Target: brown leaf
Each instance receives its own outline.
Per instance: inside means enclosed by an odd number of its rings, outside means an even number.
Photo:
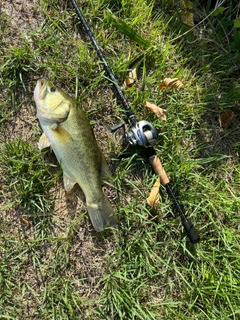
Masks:
[[[160,84],[160,90],[163,90],[169,87],[170,88],[181,88],[183,87],[183,83],[177,78],[165,78]]]
[[[154,114],[156,114],[157,117],[164,121],[166,121],[167,120],[166,115],[166,110],[159,107],[154,104],[150,103],[151,102],[146,101],[146,107],[151,110]]]
[[[194,17],[192,12],[188,11],[186,11],[182,16],[182,22],[190,27],[193,27],[194,25]]]
[[[130,86],[134,83],[137,78],[137,70],[139,62],[138,64],[138,62],[136,63],[132,66],[132,68],[129,72],[127,77],[124,81],[122,88],[122,89],[126,89],[125,88]]]
[[[19,218],[21,224],[23,224],[27,226],[31,226],[31,222],[30,222],[24,218],[22,217]]]
[[[147,199],[147,204],[152,208],[156,209],[159,204],[160,200],[159,199],[159,195],[160,181],[160,177],[158,177],[155,183],[150,192],[150,194],[148,198]]]
[[[183,0],[182,3],[183,7],[190,10],[193,8],[193,2],[192,2],[189,0]]]
[[[221,125],[224,129],[228,129],[231,125],[235,117],[235,115],[233,111],[228,109],[228,110],[225,111],[220,117],[220,121]]]

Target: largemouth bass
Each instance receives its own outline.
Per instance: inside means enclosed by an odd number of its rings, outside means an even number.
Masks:
[[[107,226],[114,226],[116,223],[116,219],[109,201],[102,191],[102,182],[101,178],[109,172],[108,166],[104,157],[96,142],[92,129],[81,107],[77,105],[76,101],[63,91],[55,87],[50,81],[44,80],[38,80],[34,92],[34,97],[37,109],[37,114],[43,133],[38,144],[39,150],[51,146],[63,170],[63,179],[65,190],[70,191],[77,182],[85,194],[86,199],[87,209],[92,223],[96,231],[100,232]]]

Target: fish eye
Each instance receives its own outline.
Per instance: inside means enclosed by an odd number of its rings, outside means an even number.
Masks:
[[[55,87],[51,87],[50,90],[51,92],[55,92],[56,90],[56,88]]]

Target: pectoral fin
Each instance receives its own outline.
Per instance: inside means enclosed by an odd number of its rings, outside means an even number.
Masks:
[[[63,179],[64,187],[67,192],[71,191],[71,190],[73,187],[77,182],[73,180],[70,178],[69,177],[67,174],[63,173]]]
[[[73,141],[72,137],[71,136],[62,126],[55,123],[55,124],[52,125],[51,128],[53,131],[56,139],[61,143],[68,143]]]
[[[39,140],[38,144],[38,148],[41,150],[50,146],[51,144],[49,140],[45,134],[43,133]]]

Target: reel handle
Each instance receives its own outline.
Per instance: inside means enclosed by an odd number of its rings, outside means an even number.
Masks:
[[[116,125],[110,127],[109,130],[112,134],[113,133],[117,131],[118,129],[123,128],[125,127],[125,123],[123,122],[121,123],[120,123]]]

